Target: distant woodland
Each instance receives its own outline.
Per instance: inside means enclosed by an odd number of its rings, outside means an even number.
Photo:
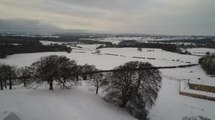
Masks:
[[[56,52],[60,51],[71,52],[72,49],[69,47],[61,45],[42,45],[39,40],[38,38],[34,38],[20,37],[6,37],[0,36],[0,58],[4,58],[8,56],[6,55],[10,55],[20,53],[27,53],[44,52]]]
[[[97,40],[90,40],[93,39],[102,38],[108,36],[99,36],[81,35],[77,34],[71,35],[64,34],[62,35],[56,35],[59,37],[47,36],[48,37],[40,36],[6,36],[0,35],[0,58],[4,58],[8,55],[10,55],[20,53],[25,53],[46,52],[51,52],[49,51],[55,52],[60,51],[71,52],[72,49],[68,47],[67,46],[54,44],[55,45],[42,45],[39,40],[55,41],[66,42],[77,42],[85,44],[103,44],[97,48],[97,49],[105,47],[126,47],[145,48],[159,48],[163,50],[182,54],[191,54],[185,50],[184,52],[182,49],[191,48],[201,47],[210,48],[215,48],[215,43],[214,38],[207,38],[207,37],[200,39],[172,40],[154,41],[147,43],[142,43],[138,42],[135,40],[125,40],[121,42],[117,45],[110,42],[106,42]],[[193,43],[188,45],[182,44],[171,44],[174,43],[183,43],[181,42],[188,43]],[[86,39],[81,39],[84,38]]]

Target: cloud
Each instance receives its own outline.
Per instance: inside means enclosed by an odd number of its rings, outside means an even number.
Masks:
[[[5,31],[14,32],[41,32],[39,33],[46,32],[53,32],[60,31],[60,29],[54,26],[47,24],[43,23],[39,23],[41,22],[35,20],[33,21],[29,20],[17,19],[13,19],[7,20],[1,19],[0,22],[0,27],[1,25],[0,30],[1,32]]]
[[[128,32],[169,34],[197,34],[214,35],[215,31],[215,18],[214,14],[215,10],[214,6],[215,2],[214,0],[202,0],[204,1],[196,0],[35,0],[0,0],[0,19],[10,20],[13,19],[20,19],[25,20],[36,21],[40,23],[48,24],[57,28],[62,29],[81,29],[91,31],[99,31],[122,32]]]

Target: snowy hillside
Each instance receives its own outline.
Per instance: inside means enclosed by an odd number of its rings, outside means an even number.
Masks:
[[[15,111],[19,115],[27,120],[29,118],[44,120],[66,120],[70,119],[79,120],[130,120],[135,119],[129,115],[129,114],[118,108],[104,102],[101,97],[95,96],[93,91],[89,91],[84,82],[83,85],[68,91],[64,90],[56,90],[52,92],[43,89],[43,88],[36,90],[29,89],[27,90],[23,88],[11,91],[0,91],[0,113],[4,111],[2,108]],[[71,53],[59,52],[50,52],[26,54],[18,54],[9,56],[5,59],[1,59],[0,62],[18,66],[18,67],[32,65],[30,64],[39,59],[40,57],[54,54],[57,55],[65,55],[71,59],[75,59],[77,63],[82,65],[87,63],[95,66],[99,69],[111,69],[126,62],[135,60],[140,61],[149,62],[156,66],[168,66],[192,64],[198,63],[199,56],[184,55],[163,51],[160,49],[144,49],[141,51],[137,51],[137,48],[109,48],[101,49],[101,55],[94,54],[94,50],[96,47],[86,45],[81,49],[74,49]],[[194,67],[185,68],[167,69],[161,70],[162,80],[162,87],[155,105],[150,112],[149,117],[153,120],[180,120],[185,116],[194,116],[201,115],[215,120],[214,110],[215,106],[215,102],[179,95],[179,80],[188,79],[196,81],[199,79],[209,81],[214,81],[214,78],[207,76],[200,66],[196,66]],[[27,116],[21,114],[26,112]]]
[[[215,53],[215,49],[209,48],[189,48],[191,49],[187,49],[191,54],[198,55],[203,55],[204,56],[207,52],[214,53]]]
[[[48,91],[47,88],[41,87],[36,90],[34,89],[27,89],[18,87],[17,90],[10,90],[0,91],[0,113],[3,113],[5,111],[13,111],[19,117],[23,120],[136,120],[126,112],[121,109],[117,107],[107,103],[99,96],[95,95],[93,91],[89,91],[87,86],[83,82],[83,85],[69,90],[57,89],[54,91]]]

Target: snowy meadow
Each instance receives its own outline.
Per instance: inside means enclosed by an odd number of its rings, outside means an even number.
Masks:
[[[23,120],[101,120],[135,120],[135,118],[130,115],[126,111],[106,102],[102,98],[102,91],[100,91],[99,95],[95,95],[95,88],[84,81],[80,81],[80,84],[69,90],[61,89],[57,88],[53,91],[47,91],[47,85],[40,86],[36,89],[27,89],[19,85],[15,86],[14,90],[8,90],[0,91],[0,113],[7,111],[12,111],[18,115]],[[142,49],[142,51],[138,51],[137,48],[105,48],[101,49],[99,54],[95,53],[97,45],[79,45],[83,48],[74,48],[71,53],[61,52],[47,52],[39,53],[17,54],[9,56],[5,59],[0,59],[0,63],[5,63],[10,65],[14,65],[18,67],[29,66],[40,58],[49,55],[62,55],[74,60],[80,65],[89,64],[94,65],[101,70],[108,70],[130,61],[137,61],[148,62],[155,66],[170,66],[194,64],[198,64],[199,56],[185,55],[164,51],[160,49]],[[205,80],[215,85],[214,78],[209,76],[203,71],[199,65],[186,68],[164,69],[161,70],[162,82],[161,88],[158,94],[158,98],[149,113],[149,118],[152,120],[181,120],[186,116],[204,116],[210,118],[211,120],[215,119],[214,111],[215,105],[214,101],[210,101],[191,97],[184,96],[179,94],[180,81],[185,79],[193,80],[191,81]]]

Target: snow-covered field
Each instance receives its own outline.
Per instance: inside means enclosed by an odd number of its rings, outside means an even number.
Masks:
[[[162,87],[159,93],[159,96],[154,107],[151,111],[150,114],[151,120],[182,120],[183,116],[196,116],[201,115],[209,118],[212,120],[214,120],[215,118],[214,110],[215,104],[215,102],[213,101],[204,100],[196,98],[189,97],[181,95],[179,95],[179,82],[177,81],[175,81],[164,78],[162,82]]]
[[[44,45],[59,44],[58,45],[66,44],[68,42],[60,42],[52,41],[40,40],[40,42]]]
[[[134,119],[129,114],[122,110],[103,101],[101,97],[95,96],[93,92],[88,90],[84,82],[83,85],[70,90],[56,90],[51,92],[45,89],[32,90],[34,89],[17,88],[17,90],[9,91],[10,90],[0,91],[0,113],[5,110],[14,111],[25,120],[32,118],[36,120],[86,120],[127,120]],[[7,59],[0,59],[0,63],[5,63],[18,66],[18,67],[32,65],[30,64],[39,59],[40,57],[54,54],[57,55],[65,55],[71,59],[75,59],[77,63],[82,65],[87,63],[94,65],[99,69],[111,69],[126,62],[135,60],[149,62],[156,66],[169,66],[191,64],[198,63],[199,56],[183,55],[164,51],[157,49],[144,49],[140,52],[135,48],[109,48],[101,49],[101,55],[93,54],[93,50],[95,47],[84,45],[82,49],[74,49],[71,53],[59,52],[49,52],[25,54],[19,54],[8,56]],[[195,67],[171,69],[165,69],[161,71],[163,77],[162,82],[162,87],[155,105],[150,112],[149,117],[153,120],[180,120],[185,116],[193,116],[202,115],[215,120],[214,107],[215,109],[215,102],[179,95],[179,80],[184,79],[188,79],[196,81],[200,78],[207,81],[214,81],[214,78],[207,76],[200,66],[195,66]]]
[[[78,42],[64,42],[50,41],[44,40],[40,40],[41,44],[46,45],[56,45],[54,44],[59,45],[66,45],[67,47],[76,48],[76,44],[77,46]]]
[[[50,91],[46,89],[48,88],[43,87],[36,89],[38,90],[33,89],[17,88],[17,90],[8,90],[0,91],[0,113],[2,113],[6,110],[7,111],[12,111],[19,117],[23,120],[136,120],[126,112],[119,108],[111,104],[107,103],[99,96],[95,95],[93,91],[89,91],[87,86],[83,82],[82,86],[78,86],[75,88],[69,90],[57,89],[54,91]]]
[[[99,41],[110,42],[113,44],[117,44],[125,40],[135,40],[140,42],[141,40],[142,42],[142,37],[107,37],[109,38],[99,39]]]
[[[94,45],[86,44],[88,45],[84,44],[78,44],[77,46],[78,46],[82,48],[77,50],[79,50],[92,51],[96,49],[98,47],[102,45],[103,44],[92,44]],[[75,48],[74,50],[76,50]]]
[[[7,59],[1,59],[0,62],[18,66],[18,67],[23,66],[27,66],[37,60],[41,57],[51,55],[63,55],[68,57],[77,61],[77,63],[82,65],[87,63],[90,64],[95,65],[100,69],[111,69],[118,65],[120,65],[126,62],[131,61],[137,60],[140,61],[149,62],[156,66],[172,66],[177,65],[194,64],[198,63],[198,61],[199,57],[196,56],[182,55],[174,53],[163,51],[160,49],[153,49],[155,51],[150,51],[151,49],[143,49],[143,51],[142,52],[138,52],[136,48],[107,48],[101,49],[101,55],[93,54],[92,48],[93,49],[97,48],[95,46],[94,48],[90,45],[82,45],[83,48],[78,48],[73,50],[71,53],[61,52],[49,52],[37,53],[21,54],[17,54],[10,56],[7,57]],[[133,58],[136,57],[143,57],[146,59],[137,58]]]
[[[208,52],[213,53],[215,53],[215,49],[209,48],[189,48],[191,49],[187,49],[191,54],[198,55],[204,55]]]

